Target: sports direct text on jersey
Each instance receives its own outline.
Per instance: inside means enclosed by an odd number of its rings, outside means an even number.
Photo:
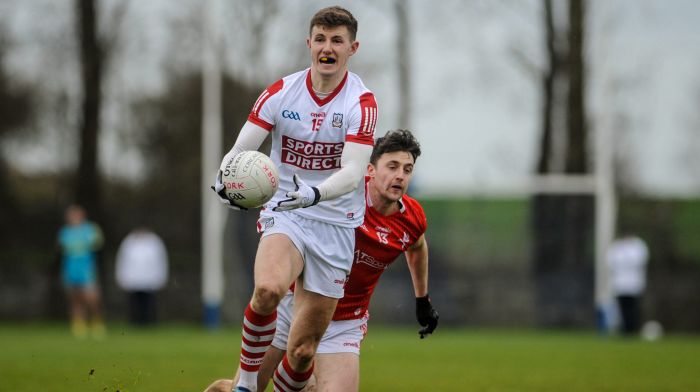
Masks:
[[[342,154],[344,143],[335,143],[309,142],[292,138],[287,136],[282,136],[282,162],[288,164],[307,170],[327,170],[340,168]]]

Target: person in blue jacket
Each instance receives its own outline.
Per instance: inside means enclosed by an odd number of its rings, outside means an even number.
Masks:
[[[96,253],[102,246],[104,242],[102,231],[98,225],[87,220],[85,209],[81,205],[73,204],[68,207],[65,214],[66,223],[58,232],[58,245],[61,251],[61,278],[68,297],[71,325],[71,332],[77,337],[84,337],[90,332],[97,338],[104,336],[105,328],[102,317],[100,293],[97,278],[97,257]]]

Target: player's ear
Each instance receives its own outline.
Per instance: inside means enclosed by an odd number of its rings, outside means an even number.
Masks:
[[[311,48],[310,41],[310,37],[307,37],[306,40],[307,47],[310,49]]]
[[[350,52],[350,56],[354,55],[357,51],[359,47],[359,41],[353,41],[351,44]]]
[[[367,175],[372,178],[375,177],[376,173],[376,171],[372,163],[368,163],[367,170]]]

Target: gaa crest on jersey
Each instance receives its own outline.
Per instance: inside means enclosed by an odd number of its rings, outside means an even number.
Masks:
[[[285,118],[297,121],[301,121],[301,118],[298,112],[293,111],[285,109],[285,110],[282,111],[282,117]]]
[[[343,120],[343,114],[341,113],[335,113],[333,114],[332,127],[339,128],[343,127],[342,126]]]

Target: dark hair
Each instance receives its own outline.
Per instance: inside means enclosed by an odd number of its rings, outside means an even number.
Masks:
[[[374,166],[381,156],[386,153],[403,151],[408,152],[414,157],[414,163],[421,153],[420,144],[409,130],[399,129],[397,130],[391,130],[384,136],[377,139],[373,149],[370,161]]]
[[[350,35],[351,42],[355,40],[358,28],[357,20],[354,17],[348,10],[338,6],[330,6],[332,7],[327,7],[320,10],[313,16],[310,22],[309,33],[310,35],[314,26],[331,27],[346,26]]]

